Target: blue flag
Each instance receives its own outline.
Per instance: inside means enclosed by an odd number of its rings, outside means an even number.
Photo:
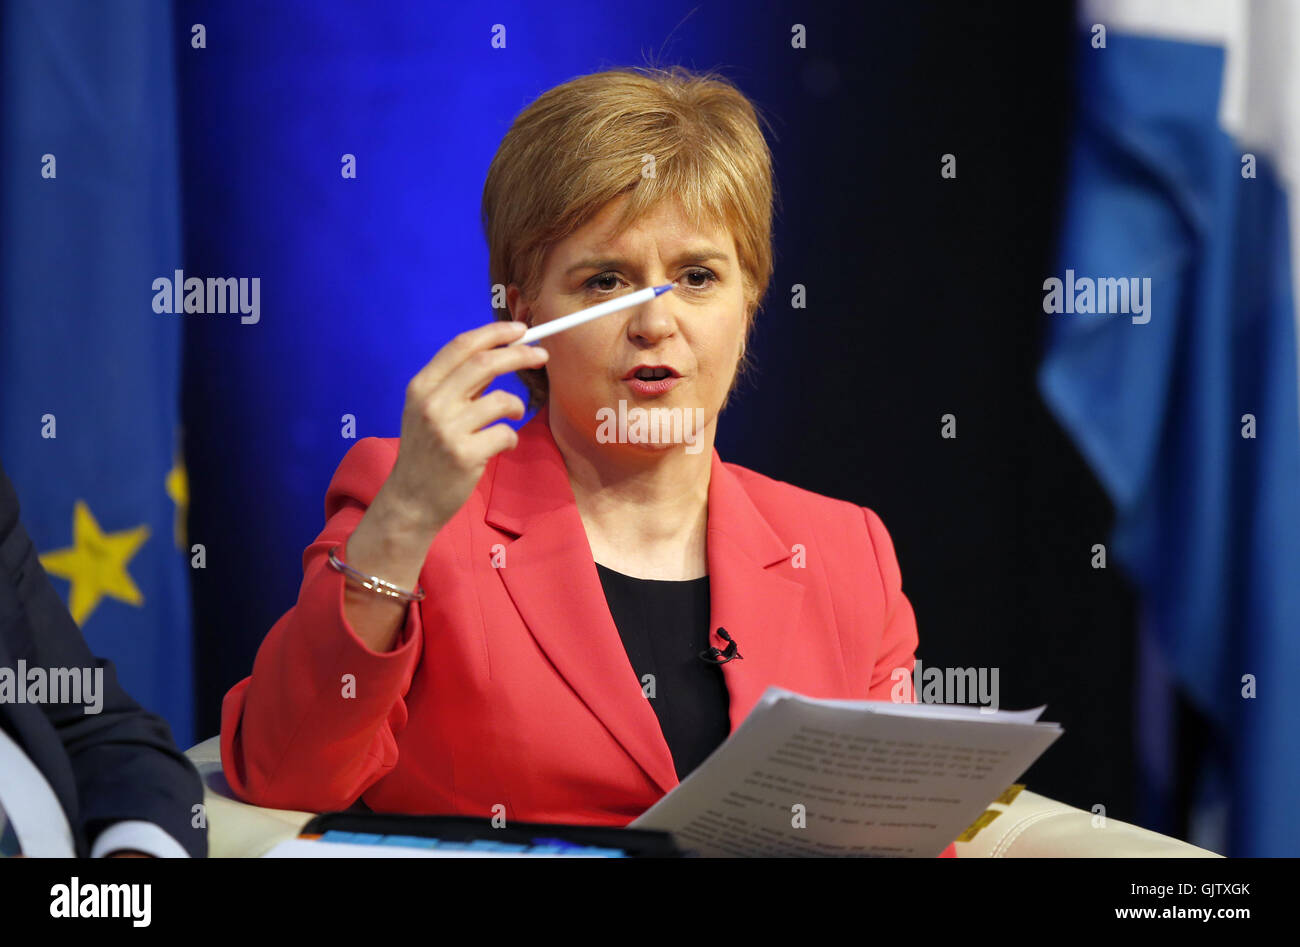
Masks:
[[[1051,337],[1039,377],[1041,392],[1105,486],[1117,510],[1111,552],[1138,587],[1143,643],[1139,676],[1139,763],[1148,814],[1169,810],[1174,800],[1170,691],[1180,692],[1210,724],[1210,744],[1199,766],[1191,841],[1234,856],[1300,855],[1300,716],[1292,686],[1300,669],[1300,385],[1297,380],[1296,279],[1300,257],[1300,153],[1296,152],[1300,89],[1293,63],[1300,21],[1282,8],[1236,2],[1180,4],[1114,0],[1083,5],[1079,40],[1078,99],[1059,271],[1043,284]]]
[[[167,2],[116,4],[6,0],[0,4],[0,60],[5,68],[0,100],[0,459],[18,490],[24,523],[94,653],[115,662],[123,686],[141,705],[166,717],[182,747],[194,737],[187,548],[183,530],[188,486],[179,450],[180,322],[153,312],[151,283],[180,267],[179,187],[174,64],[177,43]]]

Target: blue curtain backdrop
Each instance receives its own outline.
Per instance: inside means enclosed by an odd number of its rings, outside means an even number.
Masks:
[[[7,0],[0,7],[0,115],[0,458],[19,492],[23,519],[57,588],[63,592],[94,653],[115,662],[122,684],[141,704],[165,716],[182,744],[193,736],[193,674],[182,516],[187,496],[184,466],[179,459],[180,322],[153,312],[151,282],[180,266],[178,149],[170,6],[162,3],[96,3]]]

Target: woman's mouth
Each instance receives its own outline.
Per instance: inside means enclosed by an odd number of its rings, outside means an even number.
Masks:
[[[650,397],[661,395],[672,389],[680,380],[680,376],[671,366],[651,366],[641,365],[629,372],[623,379],[637,396]]]

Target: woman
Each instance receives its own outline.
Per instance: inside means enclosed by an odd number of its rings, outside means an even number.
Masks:
[[[466,332],[439,351],[408,385],[400,439],[362,439],[343,459],[327,491],[325,529],[306,552],[299,602],[270,630],[249,677],[231,689],[223,705],[222,758],[230,785],[256,804],[321,811],[347,808],[359,798],[378,811],[504,815],[513,820],[624,825],[669,791],[739,725],[769,684],[820,697],[889,699],[903,668],[909,683],[918,636],[888,534],[875,513],[722,463],[713,447],[717,418],[742,368],[747,336],[772,271],[770,156],[752,105],[726,81],[679,70],[617,70],[579,78],[548,91],[517,117],[493,161],[482,198],[492,282],[505,290],[501,320]],[[544,347],[515,345],[526,328],[639,288],[673,282],[673,292],[548,338]],[[649,441],[608,420],[655,409],[681,420],[671,436]],[[495,377],[520,371],[540,412],[516,433],[500,420],[524,417],[524,402],[504,390],[481,394]]]

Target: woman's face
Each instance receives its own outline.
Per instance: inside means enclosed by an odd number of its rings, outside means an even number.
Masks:
[[[547,338],[542,344],[548,351],[549,410],[553,420],[597,440],[605,408],[618,413],[621,400],[629,413],[635,408],[681,408],[685,425],[698,422],[711,445],[713,425],[735,375],[744,344],[745,308],[743,281],[732,236],[727,230],[687,219],[676,202],[664,202],[615,238],[612,228],[626,196],[607,204],[595,218],[550,249],[545,259],[537,298],[525,302],[513,286],[507,296],[514,318],[536,325],[640,289],[675,282],[677,288],[652,300]],[[678,377],[665,392],[638,385],[628,376],[639,366],[666,366]],[[619,444],[625,450],[660,450],[672,444]]]

